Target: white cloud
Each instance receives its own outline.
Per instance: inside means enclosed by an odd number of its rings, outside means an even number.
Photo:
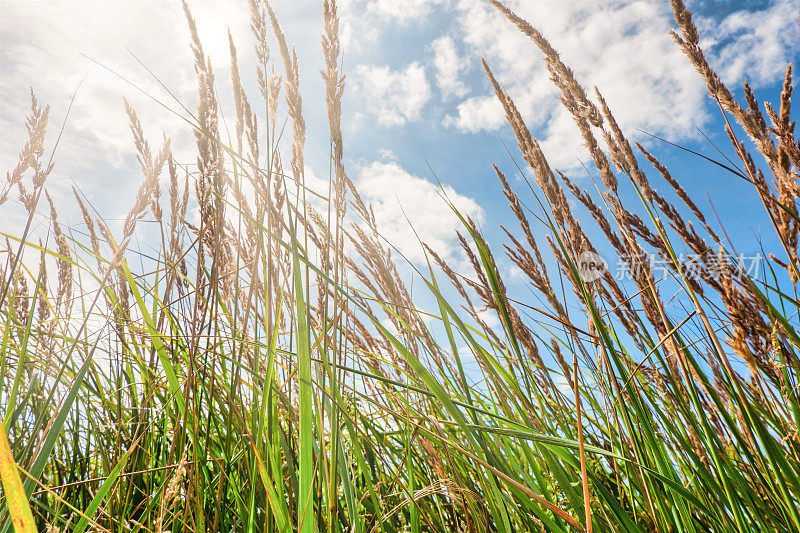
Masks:
[[[487,326],[495,331],[501,338],[503,335],[502,328],[500,327],[501,323],[495,311],[490,309],[485,309],[477,312],[479,317]]]
[[[458,248],[455,232],[460,229],[461,223],[442,197],[442,192],[437,185],[407,172],[396,163],[372,162],[359,169],[357,187],[365,202],[372,206],[378,227],[384,237],[411,261],[418,262],[424,261],[424,254],[417,237],[430,246],[446,260],[458,260]],[[484,218],[483,210],[473,199],[458,193],[450,186],[444,185],[444,195],[463,213],[480,222]],[[406,223],[406,216],[411,223]]]
[[[435,40],[431,46],[434,53],[433,64],[436,70],[436,81],[437,85],[445,97],[452,96],[462,97],[467,94],[468,89],[460,78],[460,74],[464,69],[464,64],[458,54],[455,44],[450,36],[446,36]]]
[[[358,65],[355,70],[355,89],[364,99],[366,111],[376,116],[379,123],[389,126],[403,125],[410,121],[419,120],[425,104],[429,101],[431,94],[424,67],[416,61],[406,66],[403,70],[395,71],[386,66],[378,66]]]
[[[712,62],[725,83],[738,86],[746,75],[754,86],[762,85],[773,82],[784,74],[787,63],[800,53],[800,27],[797,23],[797,4],[792,0],[779,0],[768,8],[757,12],[740,11],[730,14],[721,21],[705,18],[697,20],[703,35],[701,44],[706,50],[711,52]]]
[[[599,87],[621,125],[634,137],[636,128],[673,136],[689,136],[705,120],[702,82],[668,35],[671,21],[668,5],[658,0],[578,0],[566,3],[559,0],[543,0],[536,2],[509,2],[509,7],[542,31],[589,92],[595,84]],[[498,79],[515,100],[529,127],[542,141],[550,162],[556,166],[576,167],[585,152],[572,120],[560,104],[557,93],[550,82],[538,49],[494,8],[479,0],[460,0],[458,20],[464,41],[474,54],[484,56]],[[445,123],[465,131],[496,130],[505,122],[501,107],[489,103],[490,94],[471,98],[459,104],[456,114],[447,118]]]
[[[442,123],[446,126],[455,126],[464,132],[475,133],[485,130],[492,131],[497,129],[505,123],[505,116],[502,108],[496,97],[493,95],[472,97],[457,105],[457,116],[447,116]]]

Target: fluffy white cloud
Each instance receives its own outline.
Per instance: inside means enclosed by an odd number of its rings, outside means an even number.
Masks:
[[[670,14],[664,2],[653,0],[578,0],[567,3],[556,0],[544,0],[537,2],[508,2],[511,8],[542,31],[586,88],[599,87],[621,125],[634,136],[636,128],[668,135],[687,136],[704,120],[702,82],[669,37]],[[530,128],[542,139],[548,157],[555,166],[576,167],[585,153],[570,117],[561,106],[536,46],[492,7],[478,0],[460,0],[458,21],[464,41],[476,55],[484,56],[500,82],[515,100]],[[489,103],[489,97],[473,97],[459,105],[456,113],[445,122],[467,132],[498,129],[505,121],[500,107]]]
[[[773,82],[784,74],[786,63],[796,57],[800,49],[800,26],[797,22],[798,8],[794,0],[779,0],[764,10],[754,12],[740,11],[730,14],[721,21],[704,18],[697,21],[704,35],[701,44],[705,49],[711,52],[712,60],[724,82],[738,86],[746,75],[754,86]]]
[[[379,123],[389,126],[403,125],[410,121],[419,120],[424,107],[431,97],[431,92],[424,67],[417,62],[413,62],[401,70],[395,71],[386,66],[378,66],[358,65],[355,70],[355,89],[364,100],[367,112],[376,116]]]
[[[452,187],[445,185],[442,191],[436,184],[411,174],[393,162],[372,162],[361,167],[358,172],[357,187],[364,200],[372,206],[378,227],[384,237],[411,261],[418,262],[424,261],[424,254],[417,237],[429,245],[447,260],[458,260],[458,246],[456,240],[456,232],[460,229],[461,223],[442,197],[442,193],[463,213],[479,222],[483,220],[483,210],[473,199],[458,193]]]
[[[454,116],[448,116],[442,121],[445,126],[455,126],[464,132],[475,133],[484,130],[490,131],[495,130],[505,123],[505,117],[502,107],[493,93],[492,95],[472,97],[458,104],[457,109],[457,114]]]
[[[450,36],[446,36],[435,40],[431,45],[432,50],[434,54],[433,61],[433,65],[436,70],[436,82],[444,97],[453,96],[462,97],[466,95],[468,90],[464,83],[459,77],[465,66],[458,54],[455,44]]]

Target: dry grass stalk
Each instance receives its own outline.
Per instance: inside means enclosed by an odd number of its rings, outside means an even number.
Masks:
[[[269,2],[265,2],[265,7],[278,43],[282,61],[287,78],[285,84],[287,112],[292,121],[293,129],[291,166],[294,178],[298,187],[304,186],[304,160],[303,155],[306,132],[306,127],[302,112],[302,100],[299,85],[299,68],[295,50],[293,46],[290,54],[285,36],[275,13]]]
[[[170,512],[175,503],[176,498],[180,494],[182,479],[186,473],[187,455],[187,450],[185,450],[172,476],[163,491],[161,499],[159,514],[155,524],[155,529],[156,533],[163,533],[164,521],[166,514]]]
[[[189,26],[192,42],[192,50],[195,57],[195,70],[198,80],[197,126],[195,133],[198,151],[197,164],[199,176],[196,187],[197,200],[201,210],[201,219],[203,226],[213,237],[215,246],[209,251],[216,255],[223,236],[225,215],[224,202],[226,190],[226,181],[224,177],[224,152],[221,145],[218,123],[218,103],[215,92],[213,70],[209,59],[205,54],[197,30],[196,24],[188,6],[184,0],[183,8]]]
[[[50,216],[55,240],[58,248],[59,256],[56,260],[58,275],[58,286],[56,300],[58,309],[62,309],[67,316],[72,305],[73,278],[72,261],[72,254],[65,235],[58,220],[56,210],[48,191],[44,191],[50,207]]]

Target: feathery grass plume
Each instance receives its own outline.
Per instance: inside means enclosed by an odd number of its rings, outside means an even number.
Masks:
[[[170,157],[170,140],[165,137],[163,147],[155,157],[151,153],[149,143],[145,140],[141,124],[136,113],[127,100],[124,100],[126,111],[130,120],[130,127],[138,154],[137,158],[144,176],[144,180],[137,193],[134,205],[128,214],[123,225],[123,235],[125,240],[132,235],[136,224],[145,214],[146,208],[151,206],[151,210],[158,221],[160,221],[160,207],[156,202],[160,195],[159,178],[165,163]]]
[[[678,196],[691,211],[700,222],[702,222],[706,230],[715,242],[719,242],[719,239],[714,231],[708,224],[703,214],[681,185],[674,179],[668,169],[654,156],[643,147],[639,142],[634,143],[640,151],[651,164],[662,176],[667,183],[671,186]]]
[[[343,144],[341,126],[342,107],[341,102],[344,89],[345,76],[339,74],[338,65],[340,58],[339,25],[339,19],[335,0],[323,0],[324,33],[322,39],[322,45],[325,62],[325,68],[322,72],[326,87],[326,104],[332,149],[332,161],[336,178],[334,190],[337,219],[337,226],[344,217],[347,203],[345,197],[346,173],[343,163]]]
[[[250,26],[251,32],[255,38],[255,42],[254,46],[257,62],[256,71],[259,90],[265,102],[267,102],[267,123],[276,121],[275,111],[270,104],[273,99],[277,96],[273,80],[274,76],[270,77],[267,72],[267,68],[270,63],[270,51],[267,38],[268,32],[266,18],[266,13],[259,0],[249,0]]]
[[[561,102],[572,115],[576,122],[604,183],[612,192],[616,192],[617,184],[616,178],[610,169],[605,155],[599,149],[595,138],[591,131],[590,126],[601,128],[603,123],[602,117],[595,104],[590,101],[583,88],[576,79],[571,69],[564,64],[559,55],[542,34],[523,19],[519,17],[498,0],[489,0],[493,5],[537,45],[544,55],[546,66],[551,75],[551,79],[562,92]]]
[[[48,282],[45,250],[40,241],[40,247],[42,250],[39,263],[39,271],[36,289],[37,294],[34,296],[37,300],[37,317],[36,332],[38,339],[38,349],[40,353],[45,354],[44,371],[46,377],[51,369],[53,350],[55,343],[54,335],[56,324],[56,319],[50,320],[52,315],[51,304],[48,295]]]
[[[101,251],[99,238],[96,231],[95,224],[89,211],[81,196],[77,189],[73,186],[73,193],[79,206],[85,224],[89,235],[90,244],[97,262],[98,270],[101,274],[104,273],[105,268]]]
[[[293,126],[291,167],[293,172],[293,176],[298,187],[304,187],[304,170],[303,155],[306,132],[306,127],[302,112],[302,100],[299,85],[299,66],[294,45],[290,53],[285,36],[275,13],[269,2],[265,1],[264,3],[277,41],[286,76],[285,86],[286,96],[287,112],[292,121]]]
[[[384,308],[388,319],[402,336],[407,348],[416,356],[420,357],[422,345],[430,347],[430,338],[422,321],[414,306],[407,286],[398,273],[397,268],[392,257],[391,249],[383,245],[379,235],[371,228],[362,228],[359,224],[352,223],[351,230],[345,232],[354,249],[354,253],[345,259],[352,273],[368,290]],[[395,371],[410,371],[407,361],[403,360],[394,348],[389,351]],[[361,258],[361,263],[356,262],[355,257]]]
[[[201,219],[204,230],[213,236],[215,246],[208,251],[214,255],[217,251],[216,245],[221,242],[225,216],[224,202],[226,187],[224,176],[224,153],[222,149],[218,126],[218,102],[216,97],[214,83],[215,79],[210,59],[206,57],[200,40],[195,21],[185,0],[183,0],[183,8],[191,36],[191,46],[195,61],[195,71],[198,83],[197,127],[194,131],[198,150],[197,164],[199,175],[196,186],[197,199],[201,209]]]
[[[513,101],[500,86],[484,60],[483,66],[506,113],[509,123],[517,138],[523,157],[532,169],[538,186],[542,189],[548,202],[561,241],[567,246],[572,257],[576,260],[584,252],[596,252],[593,246],[572,213],[563,191],[556,180],[555,176],[544,155],[537,140],[532,137]],[[558,251],[556,256],[559,260],[563,272],[571,282],[577,295],[581,297],[581,284],[575,277],[573,270],[569,268],[567,259]]]
[[[537,140],[532,137],[519,112],[509,95],[502,89],[485,61],[483,61],[484,69],[506,114],[508,121],[514,132],[524,159],[533,170],[536,183],[542,190],[550,206],[552,215],[562,239],[571,249],[570,251],[577,257],[591,246],[577,221],[573,217],[565,196]]]
[[[555,85],[561,90],[562,94],[561,102],[573,117],[584,139],[585,143],[606,187],[616,194],[617,187],[617,179],[610,168],[605,154],[599,149],[596,139],[591,131],[591,126],[602,128],[603,118],[596,105],[589,100],[583,88],[575,78],[573,72],[561,60],[558,54],[541,33],[497,0],[489,1],[506,17],[519,28],[522,33],[531,38],[544,55],[547,68]],[[603,131],[604,135],[608,141],[607,132]],[[622,162],[621,158],[617,160],[618,164]]]
[[[614,304],[612,311],[617,315],[634,342],[642,350],[640,335],[636,314],[631,304],[630,299],[625,296],[617,280],[613,278],[610,272],[606,271],[602,279],[606,284],[596,284],[598,289],[608,301]],[[563,172],[557,171],[560,177],[572,194],[589,212],[602,231],[607,241],[617,253],[623,256],[626,254],[626,249],[616,232],[612,228],[610,222],[601,209],[592,199],[586,190],[580,190]]]
[[[175,503],[176,499],[179,495],[181,488],[182,479],[186,472],[187,454],[185,450],[179,462],[163,492],[160,500],[159,513],[155,523],[155,529],[156,533],[162,533],[164,526],[164,521],[166,514],[170,512]]]
[[[509,343],[514,352],[506,355],[509,365],[520,372],[524,380],[529,380],[530,364],[535,375],[541,380],[545,368],[537,344],[529,329],[523,323],[519,314],[507,297],[507,289],[497,273],[497,264],[477,226],[471,219],[467,218],[466,222],[469,233],[477,246],[480,260],[461,232],[457,234],[461,245],[470,262],[477,277],[477,282],[469,281],[467,282],[481,298],[486,308],[494,311],[501,320]],[[521,347],[525,350],[526,360],[522,358]],[[539,389],[546,394],[546,386]],[[530,387],[530,383],[525,384]]]
[[[257,116],[252,110],[246,94],[242,85],[237,59],[237,54],[232,35],[229,30],[228,35],[231,60],[231,79],[236,115],[236,153],[241,163],[249,159],[252,175],[251,182],[257,182],[261,177],[261,173],[258,167],[259,152],[258,143],[258,127]],[[239,181],[239,173],[235,171],[233,179],[227,178],[237,205],[243,212],[244,218],[239,222],[244,224],[250,246],[255,245],[256,224],[257,223],[246,197],[243,193]],[[243,137],[246,131],[249,153],[246,159],[242,152],[243,146]],[[246,261],[248,265],[252,261]],[[234,164],[239,162],[234,160]]]
[[[18,162],[13,171],[7,172],[7,183],[0,194],[0,206],[7,201],[11,189],[16,185],[19,190],[20,200],[29,212],[33,210],[37,195],[37,190],[42,186],[53,167],[53,163],[46,165],[42,159],[44,152],[44,143],[49,117],[49,106],[41,107],[32,88],[30,92],[31,102],[30,113],[26,119],[26,126],[28,134],[28,138],[18,157]],[[32,181],[34,191],[28,193],[22,182],[25,174],[30,168],[33,172]]]
[[[19,200],[28,212],[26,224],[8,276],[0,294],[0,308],[4,304],[16,269],[23,256],[26,239],[30,230],[47,176],[51,173],[54,166],[52,160],[45,165],[42,159],[44,152],[44,141],[49,115],[49,106],[41,107],[31,87],[31,108],[26,120],[28,138],[19,156],[17,165],[13,171],[7,173],[7,183],[0,193],[0,207],[6,202],[13,186],[17,186],[19,193]],[[33,169],[32,183],[33,188],[29,193],[22,182],[25,172],[29,169]]]
[[[667,200],[652,189],[648,179],[639,166],[634,153],[630,145],[613,116],[599,90],[595,91],[601,105],[606,122],[613,133],[613,137],[604,131],[607,143],[619,162],[620,169],[634,182],[646,201],[654,204],[668,217],[671,226],[685,243],[689,245],[695,253],[698,259],[693,265],[697,271],[697,275],[702,276],[713,283],[713,277],[708,274],[708,269],[703,267],[700,261],[706,260],[714,255],[708,253],[710,249],[703,239],[699,237],[692,227],[691,222],[687,223],[675,208]],[[640,235],[658,250],[663,260],[677,268],[678,264],[667,252],[659,238],[643,229],[643,224],[636,224]],[[670,174],[663,172],[667,170],[655,160],[655,158],[639,146],[644,155],[666,178]],[[614,202],[618,213],[623,213],[632,220],[637,220],[619,204]],[[700,285],[695,283],[692,288],[697,292],[702,293],[703,289]],[[710,234],[718,241],[715,234],[706,224]],[[697,212],[696,206],[692,211]],[[691,203],[690,208],[695,204]]]
[[[241,154],[245,122],[245,115],[250,113],[249,104],[242,86],[237,57],[237,53],[232,34],[229,28],[228,33],[229,50],[231,58],[231,79],[234,101],[234,107],[236,115],[236,130],[237,154]]]
[[[325,61],[325,68],[322,73],[326,89],[326,104],[331,144],[331,159],[334,171],[333,187],[329,194],[329,202],[333,201],[335,237],[334,250],[335,255],[334,264],[335,279],[338,283],[340,272],[343,266],[342,257],[344,253],[344,237],[343,226],[347,208],[346,187],[348,179],[343,163],[343,143],[341,127],[342,104],[345,76],[339,74],[338,65],[340,58],[339,25],[339,19],[335,0],[323,0],[323,20],[324,30],[321,42]]]
[[[188,205],[189,187],[189,183],[188,176],[184,179],[182,188],[178,175],[177,165],[170,154],[167,158],[167,163],[170,181],[169,191],[170,207],[171,205],[169,224],[169,248],[168,259],[170,263],[175,264],[179,261],[183,263],[182,256],[182,240],[183,234],[182,229],[185,218]]]
[[[503,187],[503,191],[524,235],[528,245],[534,253],[533,257],[512,235],[506,228],[502,228],[507,236],[511,239],[515,246],[513,250],[507,246],[506,249],[509,256],[531,280],[534,284],[546,297],[549,303],[559,316],[563,317],[567,316],[563,306],[557,297],[549,280],[547,269],[536,242],[518,196],[512,190],[504,174],[497,166],[493,164],[494,169]]]
[[[56,260],[58,275],[58,285],[56,301],[57,303],[56,307],[63,312],[68,317],[72,304],[73,281],[72,254],[65,235],[58,220],[56,208],[48,191],[44,190],[50,209],[50,216],[54,237],[57,245],[58,253]]]
[[[29,319],[30,301],[31,299],[25,274],[18,271],[14,285],[14,299],[16,306],[16,314],[20,323],[24,325],[28,323]]]
[[[45,258],[46,258],[44,248],[40,243],[42,250],[40,257],[39,268],[39,275],[38,286],[36,290],[38,294],[37,317],[38,322],[37,327],[40,333],[44,331],[46,323],[51,313],[50,304],[47,295],[47,274]]]

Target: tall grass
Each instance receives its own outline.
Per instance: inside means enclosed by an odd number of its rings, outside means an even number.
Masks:
[[[31,221],[43,198],[49,205],[52,232],[45,244],[6,234],[0,354],[3,430],[0,442],[4,531],[307,531],[800,531],[800,399],[798,395],[798,174],[800,150],[791,119],[792,69],[788,66],[780,103],[762,108],[747,85],[740,103],[705,60],[691,14],[680,0],[671,0],[677,26],[674,39],[705,80],[725,122],[733,159],[715,163],[749,184],[774,225],[775,239],[759,276],[739,269],[734,247],[655,156],[625,136],[599,91],[590,96],[539,31],[495,0],[490,1],[538,47],[591,156],[599,191],[590,195],[553,167],[487,62],[485,69],[535,182],[522,194],[497,166],[494,170],[517,223],[502,246],[485,241],[478,226],[451,206],[463,223],[459,238],[474,273],[458,273],[428,247],[429,264],[415,273],[436,305],[434,314],[418,309],[371,212],[347,174],[343,156],[340,56],[336,3],[323,0],[323,73],[330,130],[330,180],[326,194],[306,188],[303,159],[305,136],[298,60],[268,3],[249,1],[257,62],[257,104],[242,86],[232,36],[230,80],[237,120],[230,134],[220,129],[215,77],[186,4],[198,83],[197,108],[181,114],[195,132],[198,159],[189,171],[173,159],[168,138],[151,145],[133,108],[126,104],[143,183],[118,234],[74,191],[85,225],[63,229],[47,191],[45,145],[48,111],[32,98],[27,141],[2,193],[2,202],[17,194]],[[504,252],[547,305],[543,309],[509,295],[495,257]],[[630,268],[631,282],[621,282],[607,269],[587,278],[586,257],[609,248]],[[154,251],[133,248],[132,238],[145,217],[161,228]],[[280,142],[283,117],[290,121],[291,142]],[[666,278],[656,277],[652,259],[668,265]],[[659,179],[673,189],[667,197],[655,190]],[[495,314],[501,326],[488,326],[484,308]],[[673,291],[684,307],[667,305]],[[169,183],[164,202],[159,183]]]

